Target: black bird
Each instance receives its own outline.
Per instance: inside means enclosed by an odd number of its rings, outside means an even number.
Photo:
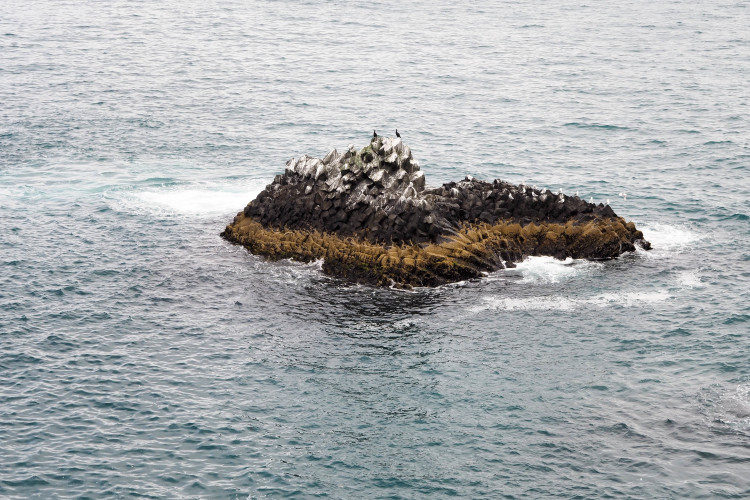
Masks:
[[[377,138],[378,136],[375,130],[373,132],[373,139]]]
[[[400,138],[401,136],[396,128],[396,137]]]

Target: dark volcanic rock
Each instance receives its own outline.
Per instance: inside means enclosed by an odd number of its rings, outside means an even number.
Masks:
[[[362,236],[371,241],[396,242],[424,242],[436,235],[457,226],[432,208],[441,196],[424,194],[425,179],[409,148],[398,138],[373,138],[370,145],[358,152],[351,146],[343,155],[334,150],[321,159],[304,156],[288,161],[285,173],[279,176],[252,202],[245,208],[244,214],[255,219],[265,226],[292,229],[308,229],[334,233],[344,236]]]
[[[469,178],[427,189],[424,175],[409,148],[400,138],[378,137],[359,152],[352,145],[342,154],[334,150],[321,159],[304,156],[288,161],[286,170],[260,193],[222,234],[229,240],[242,243],[255,252],[275,257],[284,256],[306,260],[323,256],[326,260],[324,271],[370,283],[374,279],[363,279],[360,259],[354,259],[353,268],[343,269],[341,263],[351,261],[350,257],[331,258],[327,250],[302,251],[282,235],[284,231],[334,235],[340,239],[349,237],[387,249],[395,246],[414,245],[435,256],[434,245],[451,244],[465,236],[472,241],[463,243],[483,255],[481,262],[455,255],[447,262],[452,265],[456,259],[476,272],[496,269],[529,255],[542,254],[558,257],[613,258],[626,251],[633,251],[637,242],[648,249],[649,245],[635,226],[618,217],[608,205],[588,203],[576,196],[567,196],[498,180],[490,183]],[[468,271],[454,275],[447,267],[439,279],[426,279],[432,284],[464,278]],[[383,267],[394,268],[391,255],[374,266],[373,275],[377,276]],[[400,275],[389,279],[408,283],[425,283],[423,277],[402,279]],[[247,242],[250,232],[269,245]],[[243,223],[244,231],[239,230],[239,223],[245,218],[258,223],[258,227]],[[414,275],[436,271],[421,269],[415,261]],[[483,236],[470,237],[470,231],[482,229]],[[487,248],[477,249],[476,237]],[[422,261],[416,254],[412,257],[397,257]],[[336,245],[325,239],[327,246]]]
[[[436,188],[426,188],[424,175],[409,148],[399,138],[377,137],[365,148],[358,152],[351,146],[343,155],[334,150],[321,159],[304,156],[288,161],[285,173],[279,176],[245,208],[244,214],[269,227],[296,229],[311,229],[347,236],[364,236],[371,241],[421,243],[434,240],[440,235],[452,234],[464,224],[480,221],[490,224],[503,220],[527,224],[533,221],[566,222],[572,219],[581,222],[616,216],[609,206],[590,204],[579,198],[540,190],[524,185],[515,185],[497,180],[491,183],[467,178],[459,182],[451,182]]]

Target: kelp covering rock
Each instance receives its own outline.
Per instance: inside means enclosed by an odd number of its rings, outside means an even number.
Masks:
[[[368,146],[358,151],[352,145],[341,155],[334,149],[322,159],[305,156],[288,161],[286,169],[235,217],[221,235],[229,241],[243,245],[253,253],[273,259],[288,258],[307,262],[323,258],[323,272],[357,282],[383,286],[434,286],[481,276],[485,273],[508,267],[530,255],[546,255],[558,258],[612,259],[635,248],[636,243],[648,250],[650,245],[633,223],[618,217],[608,205],[588,203],[578,197],[495,180],[491,183],[470,178],[427,189],[424,175],[409,148],[400,138],[374,137]]]

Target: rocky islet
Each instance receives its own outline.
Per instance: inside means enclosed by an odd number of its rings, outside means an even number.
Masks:
[[[359,151],[352,144],[342,153],[332,149],[323,159],[304,156],[288,161],[284,174],[279,174],[225,229],[221,236],[232,242],[244,245],[253,253],[274,259],[289,258],[304,261],[323,259],[323,269],[326,273],[363,283],[404,287],[437,285],[481,276],[485,273],[508,267],[530,255],[547,255],[559,258],[611,259],[635,249],[635,244],[649,250],[650,245],[633,223],[618,217],[609,205],[588,203],[581,198],[501,181],[487,182],[470,178],[436,187],[427,187],[424,174],[407,145],[398,137],[373,137],[370,143]]]

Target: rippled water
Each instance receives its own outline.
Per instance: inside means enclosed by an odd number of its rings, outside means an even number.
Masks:
[[[446,2],[97,2],[5,0],[0,12],[0,497],[379,498],[602,498],[744,498],[750,495],[750,210],[749,9],[747,2],[493,2],[481,8]],[[293,157],[366,142],[375,127],[383,135],[398,127],[433,185],[468,175],[533,184],[610,202],[616,211],[641,226],[655,249],[600,263],[535,258],[482,280],[408,293],[350,285],[321,275],[319,264],[268,263],[218,238],[223,226]]]

